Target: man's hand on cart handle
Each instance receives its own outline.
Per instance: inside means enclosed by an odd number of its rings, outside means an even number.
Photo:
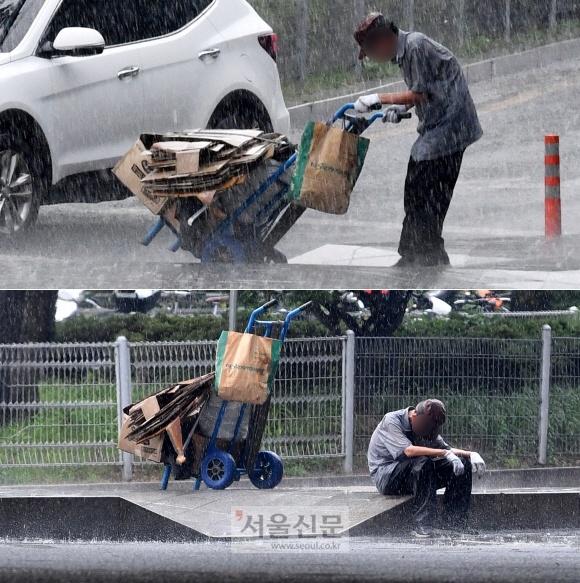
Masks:
[[[370,94],[372,95],[361,96],[355,103],[355,110],[359,113],[363,114],[368,112],[374,109],[381,109],[381,100],[379,94]]]
[[[394,105],[387,108],[384,112],[383,123],[392,123],[396,124],[400,123],[403,119],[407,119],[411,117],[411,115],[408,111],[407,106],[403,105]]]

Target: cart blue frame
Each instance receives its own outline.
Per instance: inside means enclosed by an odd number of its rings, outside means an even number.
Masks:
[[[239,264],[245,263],[247,258],[246,245],[257,245],[257,240],[244,243],[235,238],[233,231],[233,226],[243,213],[261,199],[265,192],[283,176],[296,162],[298,153],[295,153],[281,166],[255,191],[246,199],[244,203],[223,221],[212,234],[210,239],[204,244],[201,259],[201,263],[211,263],[216,250],[222,248],[229,249],[234,263]],[[355,109],[355,103],[347,103],[339,109],[326,124],[331,125],[340,120],[344,120],[345,130],[360,135],[376,121],[385,118],[385,114],[378,110],[369,117],[347,115],[347,112]],[[176,237],[169,248],[173,253],[181,249],[181,237],[179,233],[164,217],[160,217],[141,242],[144,246],[148,246],[163,229],[167,226]],[[256,218],[261,219],[274,209],[287,195],[290,186],[285,185],[280,191],[268,204],[257,213]],[[401,119],[411,117],[411,113],[401,115]]]
[[[258,320],[259,316],[278,303],[278,300],[273,299],[255,310],[250,315],[245,333],[254,333],[257,327],[264,328],[264,337],[272,337],[272,333],[275,326],[280,326],[279,339],[284,343],[292,320],[312,304],[309,302],[289,312],[283,321]],[[200,466],[200,470],[194,481],[193,490],[199,490],[202,478],[203,465],[206,460],[216,456],[222,456],[224,452],[217,447],[216,443],[221,424],[224,418],[229,401],[223,401],[218,414],[211,437],[204,455],[204,461]],[[259,480],[260,476],[256,474],[262,470],[257,465],[250,470],[246,467],[247,449],[245,447],[240,457],[236,462],[235,467],[225,468],[225,472],[232,472],[232,476],[224,476],[224,482],[218,483],[217,489],[223,489],[223,483],[239,480],[242,475],[249,474]],[[240,428],[248,405],[244,403],[240,410],[230,445],[227,453],[231,456],[236,443]],[[271,486],[266,482],[258,486],[264,488],[275,487],[282,477],[282,468],[280,458],[269,460],[278,465],[279,478],[275,475]],[[166,490],[170,478],[172,466],[168,463],[165,467],[160,487],[161,490]],[[265,459],[267,454],[276,455],[271,452],[259,452],[258,456]]]

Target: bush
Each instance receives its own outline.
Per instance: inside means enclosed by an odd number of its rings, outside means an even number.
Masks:
[[[399,337],[432,337],[526,339],[539,339],[541,335],[541,329],[544,324],[549,324],[552,329],[552,335],[556,337],[580,337],[580,319],[574,315],[567,316],[534,318],[524,318],[486,317],[479,315],[472,315],[468,317],[457,313],[452,313],[450,317],[446,319],[429,317],[405,319],[402,326],[398,329],[395,335]]]
[[[101,318],[95,317],[76,317],[57,323],[56,336],[55,341],[61,343],[80,343],[113,342],[120,336],[126,336],[130,342],[194,341],[207,340],[217,340],[222,330],[226,330],[228,326],[227,316],[219,316],[203,315],[181,316],[158,314],[152,317],[144,314],[136,314],[110,316]],[[289,337],[318,337],[328,335],[325,327],[316,320],[298,320],[293,322],[289,330]],[[238,330],[244,329],[249,314],[241,312],[238,321]]]

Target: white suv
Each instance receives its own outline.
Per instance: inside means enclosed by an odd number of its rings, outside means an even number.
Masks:
[[[289,127],[289,115],[283,100],[276,62],[277,36],[245,0],[2,0],[0,10],[0,232],[9,234],[34,224],[41,203],[50,203],[53,186],[65,178],[112,168],[140,133],[173,131],[201,127],[255,127],[287,134]]]

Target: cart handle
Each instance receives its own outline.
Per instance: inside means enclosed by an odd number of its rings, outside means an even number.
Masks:
[[[343,117],[347,111],[356,109],[355,108],[355,104],[353,103],[348,103],[343,106],[336,112],[331,120],[329,120],[328,125],[331,125]]]
[[[250,316],[246,329],[246,333],[250,333],[254,327],[255,321],[258,316],[270,308],[278,304],[278,299],[273,299],[253,311]]]
[[[307,309],[311,306],[313,302],[309,301],[301,306],[289,312],[286,316],[280,335],[280,340],[284,341],[288,331],[291,320],[296,316],[303,311]]]
[[[351,110],[355,110],[355,103],[347,103],[338,110],[334,115],[331,120],[327,121],[327,125],[331,125],[345,116],[346,112]],[[368,126],[372,125],[376,120],[384,118],[384,113],[382,112],[383,104],[378,104],[370,108],[370,110],[375,112],[368,120]],[[400,114],[401,119],[408,119],[412,118],[412,114],[409,112]]]

